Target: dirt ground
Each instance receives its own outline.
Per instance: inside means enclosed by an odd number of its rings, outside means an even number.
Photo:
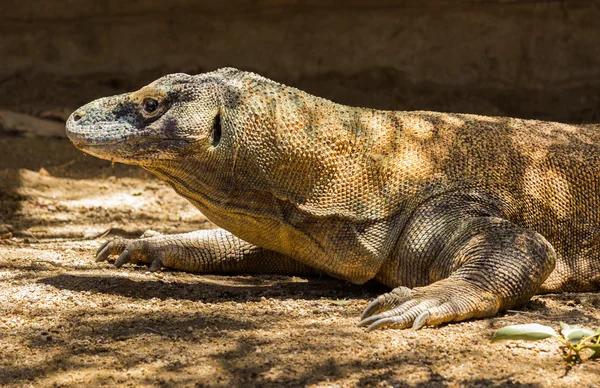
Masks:
[[[600,362],[587,361],[567,369],[557,344],[550,341],[489,343],[493,332],[504,325],[537,322],[557,327],[560,321],[598,328],[600,293],[573,293],[535,297],[526,307],[491,318],[419,330],[382,330],[368,333],[355,325],[363,307],[384,288],[373,283],[362,287],[327,278],[309,278],[278,276],[233,276],[197,275],[167,271],[152,274],[143,267],[128,265],[118,271],[110,263],[95,263],[92,256],[109,229],[113,235],[135,236],[150,228],[167,234],[214,227],[201,214],[164,184],[139,168],[110,164],[91,157],[85,157],[65,140],[30,139],[0,136],[0,305],[0,385],[9,387],[38,386],[268,386],[352,387],[357,386],[396,387],[510,386],[547,387],[600,386]]]

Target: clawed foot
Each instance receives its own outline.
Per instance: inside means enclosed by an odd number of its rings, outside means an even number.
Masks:
[[[388,326],[401,329],[411,327],[415,329],[419,329],[426,325],[432,326],[451,321],[459,321],[475,317],[484,317],[493,315],[498,311],[499,305],[498,298],[489,293],[466,282],[446,279],[426,287],[411,289],[404,287],[399,287],[388,293],[381,295],[370,303],[363,312],[359,326],[366,327],[369,331]]]
[[[149,270],[153,272],[161,269],[164,265],[165,251],[158,246],[157,241],[163,235],[152,230],[148,230],[138,239],[127,239],[116,237],[103,243],[96,253],[96,262],[106,261],[112,255],[119,255],[114,265],[118,268],[127,263],[137,264],[142,263],[149,264]]]

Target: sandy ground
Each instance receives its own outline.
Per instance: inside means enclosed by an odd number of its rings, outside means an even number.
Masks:
[[[355,326],[361,311],[372,298],[386,289],[373,283],[362,287],[327,278],[309,278],[278,276],[233,276],[197,275],[166,271],[152,274],[143,267],[128,265],[118,270],[108,263],[94,263],[93,256],[108,229],[113,235],[136,236],[148,229],[171,233],[214,227],[201,214],[164,184],[138,168],[110,164],[82,154],[64,140],[39,140],[0,136],[0,256],[0,386],[195,386],[426,387],[481,386],[574,387],[600,386],[600,363],[589,361],[566,368],[558,345],[548,340],[534,343],[510,342],[491,344],[489,340],[496,329],[509,324],[537,322],[558,327],[559,320],[591,327],[598,327],[600,293],[574,293],[536,297],[520,311],[511,311],[497,317],[419,330],[382,330],[369,333]]]

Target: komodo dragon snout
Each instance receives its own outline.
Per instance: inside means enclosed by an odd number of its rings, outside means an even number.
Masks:
[[[489,316],[521,304],[539,292],[597,290],[600,273],[600,247],[597,236],[600,225],[600,128],[509,118],[430,112],[383,111],[340,105],[250,73],[228,68],[194,76],[179,74],[168,75],[135,92],[99,99],[79,108],[67,121],[67,134],[78,148],[104,159],[139,165],[159,176],[221,228],[176,235],[147,234],[135,240],[117,238],[102,244],[96,255],[100,262],[118,254],[115,264],[147,263],[152,271],[164,267],[200,273],[274,273],[306,275],[324,273],[359,284],[374,279],[394,289],[367,305],[360,325],[373,329],[388,326],[404,328]]]

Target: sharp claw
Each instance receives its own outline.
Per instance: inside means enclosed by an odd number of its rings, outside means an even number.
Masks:
[[[374,315],[360,321],[358,324],[359,327],[363,327],[371,324],[383,318],[381,315]]]
[[[162,267],[162,261],[158,258],[157,258],[153,260],[149,268],[150,273],[151,272],[155,272],[161,269]]]
[[[379,308],[379,302],[378,298],[376,298],[366,307],[361,316],[361,320],[363,320],[374,314]]]
[[[127,262],[129,254],[129,252],[126,248],[120,255],[115,263],[115,265],[118,269],[119,268]]]
[[[412,327],[414,330],[418,330],[424,326],[429,318],[430,314],[429,311],[425,311],[418,315],[414,322]]]
[[[98,252],[95,259],[96,262],[101,262],[106,260],[110,254],[110,251],[108,246],[108,242],[104,244],[103,243],[102,249],[98,251]]]
[[[98,258],[101,252],[105,250],[106,246],[107,247],[110,242],[110,240],[107,240],[97,249],[96,254],[96,258]]]
[[[391,325],[397,322],[395,318],[383,318],[385,319],[380,319],[370,325],[367,329],[367,331],[372,331],[376,329]]]

